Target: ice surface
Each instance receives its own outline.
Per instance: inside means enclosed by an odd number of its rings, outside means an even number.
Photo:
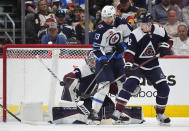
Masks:
[[[155,118],[145,118],[146,122],[142,124],[121,125],[79,125],[62,125],[64,124],[58,125],[44,123],[30,124],[25,124],[17,122],[8,122],[6,123],[0,122],[0,131],[119,131],[117,130],[122,131],[189,131],[189,118],[171,118],[171,122],[170,126],[160,126],[158,122],[157,122]]]

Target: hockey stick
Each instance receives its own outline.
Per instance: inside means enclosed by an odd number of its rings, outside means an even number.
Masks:
[[[132,70],[134,71],[138,69],[151,61],[160,56],[160,54],[158,54],[154,56],[147,60],[141,64],[131,69]],[[106,84],[99,89],[98,88],[97,92],[101,90],[109,84],[110,85],[113,83],[117,82],[117,81],[126,76],[126,74],[123,74],[117,78],[113,81],[109,83]],[[136,94],[135,93],[135,95],[136,95]]]
[[[37,56],[37,58],[42,65],[49,71],[54,78],[58,80],[61,86],[64,86],[66,84],[64,82],[60,80],[54,72],[42,61],[43,60],[38,57],[40,56]]]
[[[148,63],[156,58],[160,56],[159,52],[158,54],[157,54],[144,62],[141,64],[134,68],[132,68],[132,70],[136,70]]]
[[[85,91],[84,93],[85,95],[90,88],[96,79],[102,72],[104,69],[106,65],[103,65],[99,71],[95,76],[95,77]],[[109,63],[112,59],[116,52],[116,50],[108,60],[107,63]]]
[[[20,122],[21,122],[21,119],[16,116],[6,108],[2,105],[0,103],[0,105],[2,108],[4,110],[17,120]]]
[[[158,54],[156,55],[151,58],[147,60],[141,64],[131,69],[132,70],[134,71],[138,69],[151,61],[158,57],[159,57],[160,54]],[[111,84],[117,81],[126,76],[126,74],[123,74],[110,83]]]

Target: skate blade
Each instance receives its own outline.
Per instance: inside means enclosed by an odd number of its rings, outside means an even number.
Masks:
[[[170,126],[170,123],[167,123],[159,122],[160,126]]]
[[[87,123],[87,125],[100,125],[100,121],[90,120],[88,120]]]
[[[112,125],[127,125],[131,122],[129,121],[122,121],[118,120],[116,121],[112,119]]]

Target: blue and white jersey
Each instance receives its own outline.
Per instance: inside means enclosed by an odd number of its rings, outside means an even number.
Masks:
[[[132,27],[127,23],[125,19],[122,19],[118,17],[116,17],[115,20],[114,25],[112,26],[107,25],[105,22],[103,22],[99,25],[97,29],[94,33],[93,47],[94,53],[99,59],[99,60],[108,54],[112,54],[113,52],[113,48],[117,43],[124,42],[128,42],[129,34],[131,33],[132,29]]]
[[[165,29],[156,24],[153,24],[152,26],[151,33],[144,33],[141,29],[140,27],[139,27],[133,31],[132,32],[129,37],[129,41],[127,45],[127,48],[126,53],[129,53],[134,56],[134,64],[137,65],[138,65],[151,58],[157,54],[159,53],[159,49],[160,43],[167,42],[171,39],[170,38],[167,33]],[[145,70],[151,70],[159,66],[159,63],[158,58],[157,58],[146,64],[142,67],[141,68]],[[129,63],[129,61],[126,57],[125,60],[127,63],[127,59]]]

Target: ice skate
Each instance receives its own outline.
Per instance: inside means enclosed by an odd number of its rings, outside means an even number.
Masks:
[[[124,125],[122,124],[126,125],[124,124],[129,124],[130,120],[129,116],[124,113],[122,113],[117,110],[116,109],[112,115],[112,124],[115,125]]]
[[[90,125],[99,125],[100,123],[100,118],[98,116],[97,112],[94,110],[93,109],[88,117],[88,119],[87,124]]]
[[[165,125],[169,125],[171,121],[169,117],[168,117],[163,113],[158,113],[158,110],[162,110],[162,109],[157,109],[160,107],[155,106],[156,114],[156,118],[160,123],[161,124]],[[163,109],[163,111],[164,110],[166,109]]]

